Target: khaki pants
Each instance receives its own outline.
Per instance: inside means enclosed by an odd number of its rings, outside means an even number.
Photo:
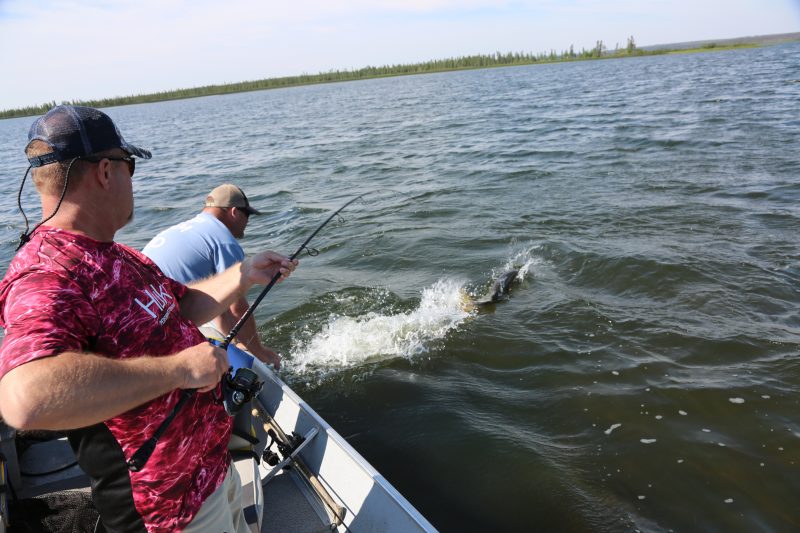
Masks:
[[[222,485],[213,492],[203,504],[198,513],[189,525],[184,529],[184,533],[251,533],[243,514],[241,500],[241,482],[235,467],[231,464]]]

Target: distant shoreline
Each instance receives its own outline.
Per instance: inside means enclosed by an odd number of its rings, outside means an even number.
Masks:
[[[90,100],[77,100],[60,102],[98,108],[156,102],[271,89],[419,74],[513,66],[662,55],[720,51],[767,46],[800,40],[800,33],[747,37],[641,47],[637,47],[632,36],[624,48],[607,49],[602,41],[598,41],[594,48],[577,52],[572,47],[559,53],[554,50],[537,54],[513,52],[471,56],[429,61],[422,63],[376,67],[368,66],[357,70],[333,71],[318,74],[268,78],[259,80],[173,90],[154,93]],[[41,115],[58,103],[54,101],[39,105],[0,111],[0,119],[16,118]]]

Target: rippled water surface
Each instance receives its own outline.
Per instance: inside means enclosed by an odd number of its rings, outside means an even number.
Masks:
[[[283,377],[441,531],[784,531],[800,529],[800,362],[800,44],[759,49],[470,71],[295,88],[108,109],[129,141],[152,149],[154,158],[137,166],[135,221],[117,234],[120,241],[141,248],[157,231],[196,213],[207,191],[226,180],[240,184],[265,215],[252,218],[244,244],[248,253],[268,247],[290,254],[329,213],[356,194],[371,193],[344,212],[345,223],[326,227],[313,242],[321,254],[304,258],[296,275],[270,293],[256,313],[264,341],[286,354]],[[0,223],[3,265],[11,259],[21,223],[15,205],[17,185],[25,169],[22,151],[31,118],[0,121],[0,171],[7,181]],[[512,268],[522,269],[508,301],[476,310],[463,303],[486,292],[495,277]],[[22,198],[36,220],[38,204],[29,186]]]

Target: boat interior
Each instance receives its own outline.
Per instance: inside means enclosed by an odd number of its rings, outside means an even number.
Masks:
[[[236,415],[229,449],[241,480],[244,515],[251,532],[272,531],[313,532],[336,531],[436,531],[377,471],[267,367],[254,364],[254,369],[265,382],[259,394]],[[0,422],[0,459],[2,463],[0,485],[0,533],[82,531],[97,533],[104,531],[97,512],[92,505],[88,478],[79,466],[65,436],[57,432],[19,432]]]

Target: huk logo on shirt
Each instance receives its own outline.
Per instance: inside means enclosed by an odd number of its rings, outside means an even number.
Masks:
[[[175,302],[172,295],[162,283],[157,289],[151,283],[148,289],[142,290],[146,295],[144,299],[145,303],[138,298],[134,298],[135,302],[147,312],[152,317],[157,320],[163,325],[168,318],[171,312],[175,307]]]

